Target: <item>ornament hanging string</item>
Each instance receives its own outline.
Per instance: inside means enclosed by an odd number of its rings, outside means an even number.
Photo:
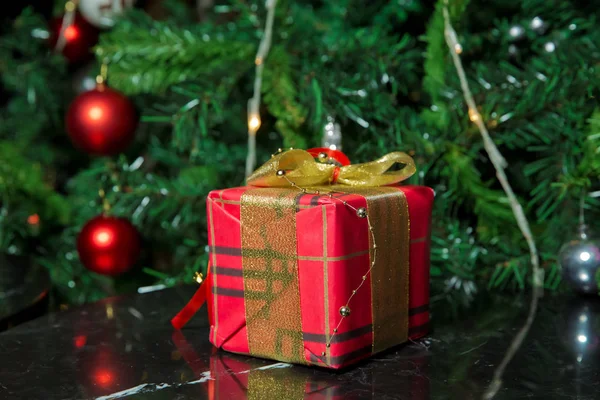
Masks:
[[[73,25],[75,18],[76,11],[78,0],[69,0],[65,5],[65,13],[63,18],[61,27],[56,44],[54,48],[55,52],[62,52],[67,42],[66,31]]]
[[[584,207],[585,209],[585,199],[586,195],[587,194],[583,193],[580,199],[579,210],[579,224],[580,226],[584,226],[585,224]]]
[[[108,64],[106,60],[105,59],[101,65],[99,74],[96,78],[96,82],[98,85],[102,85],[106,83],[108,76]]]
[[[501,363],[496,370],[492,382],[482,398],[487,399],[493,398],[501,387],[504,370],[520,347],[532,324],[537,310],[538,299],[543,295],[543,271],[539,266],[539,257],[535,242],[527,219],[521,205],[516,197],[505,173],[506,162],[491,138],[479,113],[467,80],[460,56],[463,51],[463,47],[458,41],[456,33],[451,23],[448,7],[448,0],[444,0],[443,12],[444,22],[444,35],[455,67],[459,78],[464,97],[469,109],[469,118],[478,128],[483,140],[484,147],[496,171],[497,178],[506,194],[518,225],[529,247],[532,267],[533,285],[531,304],[526,322],[514,338]]]
[[[109,213],[111,208],[111,206],[106,196],[105,190],[101,188],[98,192],[102,205],[103,215],[105,215]]]
[[[261,40],[255,59],[256,71],[255,75],[253,96],[248,100],[248,149],[246,163],[246,177],[250,176],[254,170],[256,165],[256,134],[261,125],[260,112],[262,78],[265,60],[268,55],[271,46],[275,11],[277,0],[266,0],[265,7],[267,11],[267,17],[264,34]]]

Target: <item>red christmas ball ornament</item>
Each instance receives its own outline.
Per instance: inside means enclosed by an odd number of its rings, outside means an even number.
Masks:
[[[63,33],[64,45],[60,50],[67,60],[72,63],[76,63],[90,59],[92,56],[91,48],[97,44],[99,36],[99,30],[90,24],[76,12],[73,23],[66,27]],[[56,48],[57,43],[62,29],[64,16],[51,20],[50,27],[50,34],[49,43],[52,48]]]
[[[88,91],[77,96],[69,108],[66,117],[66,126],[68,134],[75,146],[92,155],[114,155],[125,150],[133,140],[138,122],[138,115],[131,101],[125,96],[119,92],[109,88],[103,84],[99,84],[94,90]]]
[[[92,271],[103,275],[116,276],[128,271],[135,263],[140,253],[140,239],[137,230],[128,220],[121,218],[109,217],[101,215],[92,219],[85,224],[77,239],[77,249],[81,261],[85,267]]]

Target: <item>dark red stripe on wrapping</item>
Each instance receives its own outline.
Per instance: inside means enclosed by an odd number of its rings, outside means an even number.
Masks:
[[[218,267],[213,267],[213,272],[214,272],[219,275],[241,277],[243,276],[243,270],[236,268],[222,267],[216,266]]]
[[[332,365],[340,365],[345,364],[360,358],[364,358],[364,357],[372,354],[372,346],[365,346],[367,347],[360,348],[351,352],[338,356],[331,356],[330,359]]]
[[[234,297],[239,297],[243,298],[244,296],[244,290],[225,288],[213,287],[212,293],[223,296]]]
[[[264,250],[260,249],[243,248],[245,249],[231,247],[213,246],[211,250],[211,254],[216,254],[229,256],[250,257],[260,257]],[[280,259],[291,259],[290,257],[286,257],[286,255],[273,251],[274,256]]]
[[[409,311],[409,316],[413,316],[419,314],[429,311],[429,304],[424,304],[424,305],[416,307],[410,308]]]
[[[372,346],[366,346],[350,352],[337,356],[331,356],[330,358],[331,362],[330,366],[338,367],[342,365],[358,359],[363,358],[372,354]],[[317,365],[323,365],[325,359],[324,357],[320,357],[311,353],[309,358],[311,363]]]
[[[295,203],[296,201],[296,213],[300,212],[301,210],[300,206],[301,204],[301,200],[304,195],[305,197],[305,194],[301,192],[296,196]]]
[[[241,256],[242,252],[240,248],[229,247],[219,246],[212,246],[210,249],[211,252],[215,254],[220,254],[234,256]]]
[[[338,334],[332,337],[331,343],[338,343],[353,339],[364,335],[372,332],[372,325],[371,324],[346,332]],[[303,340],[306,341],[320,343],[326,343],[326,335],[313,333],[303,332]]]
[[[370,324],[350,331],[338,334],[333,337],[332,343],[343,342],[363,335],[372,332],[372,324]],[[320,334],[307,332],[303,332],[303,337],[305,341],[320,343],[326,343],[326,337],[324,334]],[[421,306],[409,309],[409,316],[417,315],[429,311],[429,303]],[[427,323],[416,327],[415,333],[419,333],[428,328]]]
[[[430,323],[426,321],[426,323],[419,325],[410,327],[409,331],[409,335],[423,334],[428,332],[430,327]]]
[[[315,207],[319,206],[319,200],[322,198],[329,197],[324,194],[322,195],[315,195],[302,193],[300,192],[296,199],[296,213],[303,211],[300,207],[301,205]],[[335,192],[332,196],[333,198],[340,199],[351,196],[351,194],[340,192]],[[307,197],[311,199],[308,201],[302,200]]]

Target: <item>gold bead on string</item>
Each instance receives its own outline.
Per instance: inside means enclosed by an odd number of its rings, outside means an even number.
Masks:
[[[339,312],[342,317],[346,317],[350,316],[351,312],[351,309],[347,306],[342,306],[339,310]]]

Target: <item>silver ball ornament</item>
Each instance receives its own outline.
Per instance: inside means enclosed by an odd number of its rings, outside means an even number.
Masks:
[[[128,9],[132,8],[137,0],[80,0],[79,3],[78,9],[82,16],[91,24],[96,27],[104,29],[112,27],[114,24],[116,19]]]
[[[577,292],[584,294],[598,294],[599,290],[597,282],[597,274],[600,269],[600,240],[589,237],[585,226],[581,226],[579,234],[577,238],[564,244],[560,250],[558,258],[562,271],[563,279]]]
[[[340,125],[336,121],[332,116],[327,116],[327,122],[323,128],[322,147],[328,148],[334,150],[342,150],[342,133]]]

